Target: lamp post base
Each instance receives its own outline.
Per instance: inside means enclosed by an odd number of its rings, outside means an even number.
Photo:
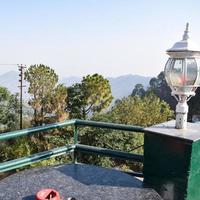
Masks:
[[[178,129],[186,129],[187,127],[187,121],[188,107],[187,102],[178,102],[177,106],[176,107],[176,126],[174,126]]]

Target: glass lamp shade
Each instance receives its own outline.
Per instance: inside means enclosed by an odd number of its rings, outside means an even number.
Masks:
[[[173,87],[173,93],[177,94],[181,94],[193,92],[194,88],[198,87],[200,85],[199,70],[199,66],[197,60],[194,58],[169,58],[166,64],[165,69],[165,74],[166,80],[168,84],[172,89]]]

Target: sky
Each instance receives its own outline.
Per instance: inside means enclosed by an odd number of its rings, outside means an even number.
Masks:
[[[135,74],[147,76],[156,76],[163,70],[168,57],[164,51],[169,48],[177,41],[181,41],[186,22],[190,22],[190,36],[196,43],[200,45],[200,27],[199,23],[200,17],[200,1],[196,0],[166,0],[84,0],[36,0],[32,1],[22,0],[0,0],[0,75],[10,70],[17,70],[17,66],[7,64],[25,64],[28,66],[32,64],[44,64],[53,68],[59,76],[63,77],[72,76],[83,76],[87,74],[98,73],[108,77],[109,76],[114,77],[127,74]]]

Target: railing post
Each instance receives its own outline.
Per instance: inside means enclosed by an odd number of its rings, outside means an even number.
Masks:
[[[78,128],[76,124],[74,126],[74,145],[76,145],[78,141]],[[73,163],[77,163],[77,155],[76,146],[73,153]]]

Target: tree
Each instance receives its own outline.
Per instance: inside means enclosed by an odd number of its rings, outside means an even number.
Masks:
[[[152,92],[162,100],[163,100],[168,103],[173,110],[177,109],[176,108],[177,102],[173,96],[171,96],[171,90],[166,81],[165,78],[164,72],[161,72],[155,79],[155,77],[150,80],[150,87],[149,87],[147,92]],[[199,102],[200,94],[200,89],[199,87],[196,91],[196,95],[193,97],[191,99],[188,103],[189,107],[188,120],[191,121],[192,121],[192,116],[195,115],[200,115],[200,100]]]
[[[9,99],[10,93],[7,88],[3,87],[0,86],[0,102],[5,101],[7,101]]]
[[[145,127],[160,123],[169,120],[173,117],[173,112],[170,108],[168,104],[161,100],[153,94],[148,94],[143,97],[136,96],[132,97],[130,96],[121,100],[117,102],[109,112],[100,114],[97,114],[92,117],[92,120],[109,122],[125,124],[134,125]],[[142,133],[132,133],[124,131],[119,131],[106,129],[94,128],[88,127],[80,130],[81,135],[80,139],[81,143],[93,146],[95,146],[118,150],[122,151],[142,154],[143,150],[142,146],[144,142]],[[141,170],[141,166],[136,163],[122,162],[118,159],[110,159],[102,157],[94,156],[88,156],[82,155],[81,159],[84,162],[101,165],[114,167],[119,166],[123,168],[135,170]]]
[[[40,66],[35,65],[30,67],[26,72],[26,79],[29,83],[29,91],[31,95],[30,105],[35,109],[35,117],[36,125],[49,122],[62,121],[68,117],[68,114],[65,110],[66,107],[67,89],[63,84],[57,84],[58,78],[54,71],[47,66],[39,65]],[[70,134],[66,135],[66,127],[58,130],[53,130],[49,132],[35,134],[30,137],[22,137],[14,139],[11,139],[2,143],[0,146],[0,161],[5,161],[10,159],[14,159],[25,156],[51,149],[56,147],[60,145],[65,145],[71,138]],[[18,113],[19,103],[18,99],[16,95],[11,95],[7,89],[0,87],[0,125],[3,124],[6,128],[6,130],[14,130],[18,124]],[[45,161],[44,162],[50,164],[60,163],[61,162],[66,161],[66,156],[61,158],[55,158]],[[43,165],[43,162],[39,164],[39,165]]]
[[[55,120],[53,120],[57,122],[62,121],[63,121],[68,118],[68,114],[65,109],[66,109],[67,93],[67,87],[62,84],[59,84],[52,92],[51,105],[53,105],[49,108],[49,112],[51,112],[55,113]]]
[[[8,131],[15,130],[19,128],[19,111],[18,113],[19,105],[18,94],[12,94],[4,87],[0,87],[0,124],[2,131]]]
[[[145,127],[149,126],[166,121],[172,118],[173,116],[173,112],[170,108],[168,104],[161,100],[153,94],[147,94],[142,98],[137,96],[131,97],[123,98],[120,103],[117,104],[113,107],[112,112],[115,116],[116,121],[120,123],[127,124],[137,125]]]
[[[171,94],[171,90],[166,81],[165,76],[163,70],[155,79],[155,77],[151,79],[149,83],[150,87],[149,87],[147,92],[150,93],[152,92],[153,93],[157,96],[162,100],[169,104],[174,111],[177,103],[175,99]]]
[[[48,120],[51,118],[60,119],[58,120],[64,119],[64,116],[67,117],[67,115],[64,115],[64,109],[66,106],[67,90],[65,86],[61,85],[57,85],[58,80],[58,76],[55,72],[54,70],[47,66],[41,64],[39,65],[31,65],[25,73],[25,80],[29,81],[29,86],[28,91],[31,95],[31,99],[30,99],[29,103],[34,110],[34,126],[41,125],[44,123],[53,120]]]
[[[199,102],[200,98],[200,89],[199,87],[196,91],[196,92],[195,96],[191,98],[188,102],[189,109],[188,118],[189,121],[193,121],[192,120],[193,115],[200,115],[200,100]]]
[[[41,65],[31,65],[25,73],[25,80],[29,81],[29,86],[28,91],[31,96],[29,103],[34,110],[34,126],[42,125],[45,123],[51,123],[64,120],[68,118],[68,114],[65,109],[66,108],[67,94],[67,88],[63,85],[58,83],[58,76],[53,69],[47,66],[39,64]],[[63,130],[58,131],[56,130],[51,131],[52,139],[50,136],[49,132],[42,133],[38,133],[38,134],[31,137],[30,140],[31,142],[27,141],[27,145],[22,145],[22,149],[26,149],[26,147],[32,145],[30,148],[33,147],[31,152],[34,153],[47,150],[56,146],[51,142],[56,140],[53,138],[57,138],[57,143],[63,142],[63,138],[64,132]],[[55,163],[55,160],[51,160],[50,163]],[[16,155],[20,153],[16,151]],[[21,152],[24,153],[24,151]],[[66,138],[65,141],[66,143]]]
[[[78,83],[69,88],[68,89],[68,101],[67,110],[69,111],[71,119],[72,118],[80,118],[85,119],[92,115],[94,113],[98,113],[107,108],[108,108],[113,98],[111,92],[111,88],[108,80],[106,79],[101,75],[97,74],[92,74],[94,75],[88,75],[82,79],[81,83],[79,85]]]
[[[143,85],[141,84],[136,84],[132,92],[131,96],[136,96],[143,97],[144,96],[146,91],[145,90]]]
[[[82,89],[82,85],[78,83],[77,83],[72,86],[68,88],[67,108],[68,113],[69,111],[70,118],[75,118],[82,119],[85,117],[83,117],[85,105],[84,98],[84,91]]]

